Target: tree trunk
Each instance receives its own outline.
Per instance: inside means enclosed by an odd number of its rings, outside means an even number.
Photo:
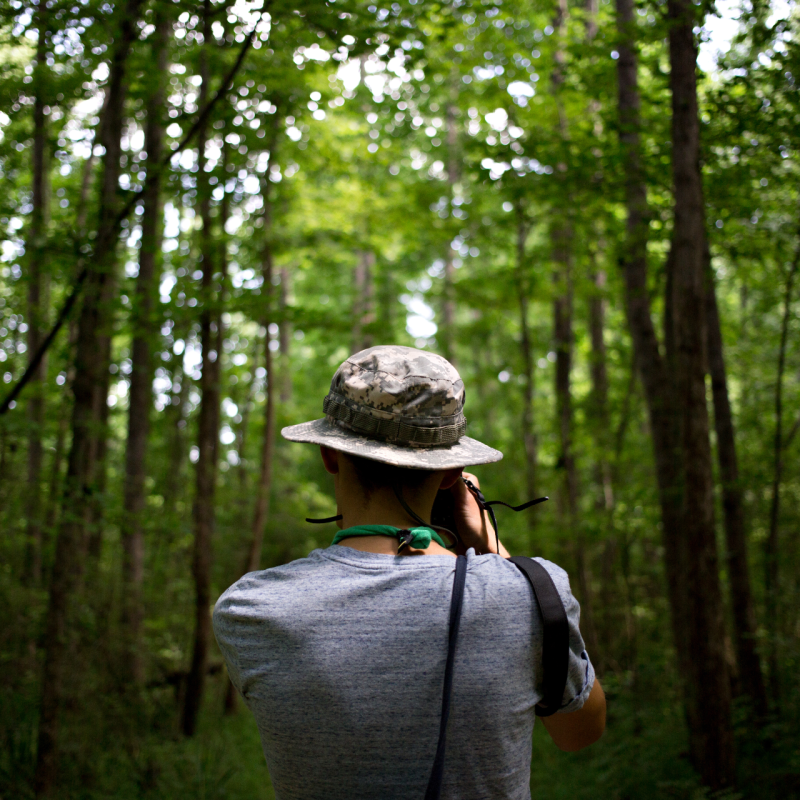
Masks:
[[[287,267],[282,267],[281,273],[280,310],[281,314],[280,331],[281,382],[280,399],[281,403],[288,403],[292,396],[292,376],[290,366],[290,356],[292,327],[287,317],[291,287],[291,273]]]
[[[773,442],[773,474],[769,529],[764,547],[766,616],[768,633],[768,662],[771,698],[776,705],[780,698],[780,678],[778,654],[779,610],[778,596],[779,584],[779,528],[780,494],[784,466],[783,407],[783,387],[789,326],[792,314],[791,307],[794,284],[800,264],[800,242],[786,278],[784,293],[784,304],[775,389],[775,432]]]
[[[455,321],[456,309],[454,280],[456,271],[455,260],[457,253],[452,249],[452,244],[448,241],[444,265],[442,319],[441,331],[439,339],[444,357],[452,363],[456,364],[456,340]],[[448,193],[452,211],[452,203],[456,184],[460,181],[461,175],[458,128],[456,118],[458,113],[457,100],[457,84],[453,78],[452,97],[446,108],[445,116],[447,153],[447,173]]]
[[[164,81],[167,65],[167,39],[169,28],[167,21],[162,16],[157,21],[153,42],[153,90],[148,102],[145,141],[148,170],[156,170],[155,178],[146,182],[143,197],[142,236],[140,248],[139,269],[131,321],[133,329],[124,494],[124,511],[121,522],[123,553],[122,575],[123,595],[123,634],[125,641],[125,667],[127,682],[140,685],[144,679],[141,627],[144,616],[142,589],[144,574],[144,545],[143,516],[146,502],[145,487],[147,444],[152,402],[153,365],[151,352],[153,331],[157,323],[154,312],[157,284],[157,263],[161,245],[161,179],[158,170],[163,157],[163,141]]]
[[[242,524],[248,515],[249,508],[248,479],[249,465],[247,461],[247,448],[251,408],[253,403],[257,381],[255,375],[256,367],[260,353],[259,338],[257,334],[253,337],[253,344],[250,376],[240,408],[241,421],[236,432],[236,448],[238,459],[237,471],[239,486],[239,502],[242,513]],[[268,333],[265,337],[265,347],[268,343]]]
[[[198,157],[197,192],[202,223],[201,238],[202,275],[200,326],[202,359],[201,396],[198,430],[198,458],[196,468],[196,493],[193,512],[194,531],[193,572],[196,598],[194,643],[182,717],[182,728],[185,735],[192,736],[195,732],[206,678],[211,631],[211,549],[215,515],[214,510],[220,418],[220,375],[221,353],[219,347],[221,328],[221,287],[215,292],[214,250],[211,211],[211,190],[208,175],[205,171],[208,127],[205,123],[198,133]],[[203,108],[208,97],[209,79],[208,49],[211,41],[211,0],[204,0],[204,46],[201,52],[200,70],[201,78],[198,107]]]
[[[35,95],[33,113],[32,186],[32,204],[31,221],[27,244],[28,264],[28,314],[27,351],[29,359],[33,359],[41,343],[47,327],[46,311],[47,277],[44,273],[46,255],[45,251],[49,216],[49,179],[45,106],[47,102],[45,95],[47,83],[46,45],[49,13],[44,0],[40,0],[36,10],[38,33],[38,40],[33,74]],[[46,375],[46,358],[43,357],[31,378],[27,408],[29,425],[28,444],[26,523],[27,553],[27,582],[33,586],[39,586],[42,576],[42,520],[41,477],[43,450],[42,444],[45,421],[44,383]]]
[[[272,483],[272,465],[274,449],[275,417],[275,392],[277,388],[274,369],[274,360],[271,349],[266,346],[264,360],[266,371],[266,384],[265,388],[266,400],[264,414],[264,434],[262,442],[261,463],[254,510],[251,541],[246,561],[245,572],[251,572],[259,569],[264,530],[269,513],[271,487]],[[265,258],[261,265],[265,272],[271,269]]]
[[[683,495],[684,518],[683,533],[689,548],[689,642],[692,654],[688,698],[696,719],[691,734],[693,757],[705,783],[714,791],[734,784],[734,745],[730,711],[730,687],[725,656],[723,607],[719,579],[714,517],[714,488],[705,377],[704,207],[699,155],[699,123],[696,88],[696,49],[692,27],[699,23],[691,0],[668,0],[672,104],[672,160],[675,212],[671,265],[678,403],[685,482]]]
[[[354,281],[355,299],[353,313],[353,352],[358,352],[372,346],[372,334],[364,331],[374,320],[374,306],[373,273],[375,261],[375,254],[371,251],[366,250],[359,253],[359,259],[354,271]],[[272,284],[268,289],[270,296],[274,295]]]
[[[534,418],[535,377],[534,359],[528,315],[528,297],[530,289],[526,277],[526,244],[531,225],[524,219],[522,208],[517,203],[517,228],[515,281],[520,313],[520,344],[522,353],[524,378],[522,426],[523,430],[523,441],[526,459],[526,498],[531,499],[536,496],[538,461],[538,446]]]
[[[186,416],[186,408],[191,382],[189,376],[183,371],[182,356],[173,356],[179,360],[172,372],[173,386],[178,383],[179,387],[177,392],[173,392],[171,400],[169,419],[168,471],[166,476],[164,492],[165,502],[165,508],[168,514],[172,515],[176,513],[178,500],[184,487],[185,440],[184,431],[187,425]]]
[[[739,476],[733,417],[729,399],[722,338],[714,277],[709,252],[705,253],[706,322],[708,366],[712,384],[718,461],[722,486],[724,521],[727,549],[727,556],[738,670],[742,689],[751,700],[758,716],[768,708],[763,676],[756,646],[756,621],[752,597],[748,561],[743,494]]]
[[[606,276],[603,270],[593,269],[591,277],[594,287],[589,303],[589,329],[591,345],[591,356],[590,371],[592,383],[591,395],[592,401],[592,414],[598,451],[596,461],[596,481],[600,491],[595,505],[598,510],[610,511],[613,506],[613,488],[610,462],[608,456],[612,446],[609,435],[611,431],[608,404],[608,383],[606,350],[604,338],[605,320],[605,296]]]
[[[46,509],[44,516],[44,531],[47,536],[54,530],[58,520],[59,501],[61,485],[61,477],[66,440],[67,429],[69,421],[69,415],[68,398],[62,397],[62,403],[65,408],[60,411],[55,445],[48,484],[48,491]]]
[[[264,350],[266,375],[264,421],[264,431],[262,443],[260,472],[254,510],[251,542],[245,567],[246,572],[254,571],[259,568],[264,529],[269,511],[272,476],[272,465],[274,448],[275,420],[275,393],[278,388],[275,372],[272,351],[267,340]],[[272,235],[272,203],[270,197],[270,185],[265,178],[263,193],[264,200],[262,264],[263,284],[267,289],[267,296],[265,304],[265,316],[263,324],[267,331],[272,316],[274,291],[272,282],[273,268]]]
[[[54,796],[57,780],[58,732],[70,619],[76,588],[82,576],[85,558],[87,498],[91,498],[94,467],[91,456],[95,429],[93,414],[96,387],[108,365],[102,361],[99,335],[109,327],[109,309],[100,302],[111,276],[117,235],[115,220],[126,85],[127,60],[136,34],[135,23],[143,0],[129,0],[121,11],[108,82],[106,107],[102,122],[106,150],[100,200],[100,214],[94,254],[89,264],[79,322],[73,387],[72,438],[64,490],[63,510],[57,538],[46,625],[46,644],[41,699],[36,768],[34,784],[36,797]]]
[[[170,369],[172,380],[172,389],[169,408],[167,410],[168,427],[167,470],[164,482],[164,506],[168,515],[174,516],[179,498],[185,485],[183,470],[185,459],[185,443],[184,430],[187,424],[186,417],[186,405],[191,384],[189,376],[184,373],[183,364],[185,349],[178,355],[173,350],[170,360]],[[177,238],[177,250],[182,250],[183,197],[179,191],[175,200],[179,223]],[[186,347],[188,330],[176,325],[173,329],[173,339],[177,341],[182,338]]]
[[[572,202],[568,178],[568,146],[569,134],[566,113],[560,94],[565,78],[565,53],[563,49],[568,13],[567,0],[559,0],[553,24],[555,38],[558,43],[554,58],[555,63],[552,75],[552,89],[558,111],[558,133],[561,151],[556,168],[559,195],[556,201],[560,206],[553,209],[554,221],[550,234],[554,267],[555,300],[553,305],[555,362],[555,387],[559,440],[557,510],[571,541],[574,553],[578,588],[584,622],[583,627],[589,648],[593,653],[597,651],[584,538],[578,515],[578,484],[577,467],[573,446],[574,413],[571,392],[571,373],[574,340],[573,323],[573,225],[570,217]]]
[[[685,682],[688,678],[690,657],[688,642],[687,559],[685,541],[682,535],[683,515],[681,504],[683,469],[680,453],[680,438],[673,386],[661,352],[652,318],[647,282],[647,246],[649,230],[647,192],[642,165],[635,10],[634,0],[616,0],[618,42],[619,133],[625,178],[626,238],[619,259],[625,285],[625,310],[634,348],[636,368],[644,389],[652,436],[661,515],[665,567],[673,636],[681,679]],[[687,706],[690,725],[694,722]]]

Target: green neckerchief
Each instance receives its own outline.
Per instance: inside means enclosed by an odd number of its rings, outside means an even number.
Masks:
[[[432,539],[443,547],[450,549],[438,533],[428,527],[415,527],[402,531],[396,527],[385,525],[364,525],[349,528],[338,532],[332,541],[332,545],[336,545],[342,540],[349,537],[381,535],[391,537],[402,541],[407,533],[411,533],[411,538],[408,544],[415,549],[426,549],[430,544]]]

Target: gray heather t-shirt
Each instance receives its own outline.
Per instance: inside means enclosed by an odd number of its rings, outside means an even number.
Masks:
[[[370,553],[336,545],[283,566],[246,575],[223,594],[214,610],[214,630],[233,682],[255,716],[277,800],[423,800],[437,744],[448,636],[448,619],[455,565],[451,555],[394,556]],[[477,555],[470,549],[461,625],[457,645],[442,797],[452,800],[525,800],[531,796],[529,786],[534,706],[541,698],[541,623],[528,582],[512,563],[496,555]],[[567,574],[554,564],[539,559],[555,581],[570,622],[570,667],[562,711],[576,711],[583,705],[595,679],[578,627],[580,607],[571,593]]]

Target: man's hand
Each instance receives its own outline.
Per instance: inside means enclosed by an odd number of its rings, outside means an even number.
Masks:
[[[573,752],[584,748],[596,742],[601,736],[605,729],[606,721],[606,703],[605,696],[599,681],[596,679],[589,695],[581,709],[572,713],[556,714],[541,718],[543,725],[558,748],[566,752]]]
[[[471,547],[479,554],[497,552],[495,532],[491,525],[488,514],[480,509],[476,499],[469,490],[463,480],[459,479],[450,489],[454,502],[454,515],[458,533],[466,550]],[[478,478],[471,473],[463,472],[462,477],[472,482],[476,488],[481,488]],[[509,553],[500,542],[500,555],[508,559]]]

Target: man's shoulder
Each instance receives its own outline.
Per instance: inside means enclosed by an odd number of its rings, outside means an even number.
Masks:
[[[242,611],[257,606],[262,609],[276,596],[286,597],[287,593],[291,593],[293,586],[302,583],[307,576],[325,566],[325,559],[321,555],[321,551],[315,550],[306,557],[295,560],[282,565],[247,573],[229,587],[218,599],[214,610],[215,616],[223,611],[230,612],[234,610]]]

